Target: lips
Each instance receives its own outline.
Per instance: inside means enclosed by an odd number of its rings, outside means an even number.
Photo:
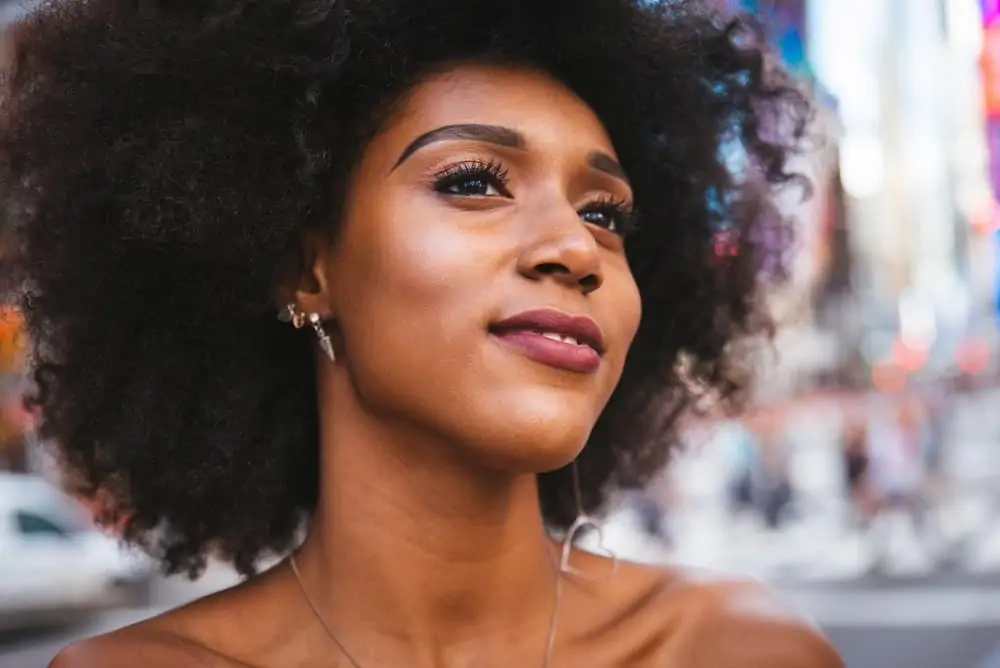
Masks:
[[[494,324],[490,331],[497,333],[509,332],[518,330],[536,333],[550,339],[574,344],[588,346],[600,355],[604,353],[604,338],[601,329],[593,319],[585,316],[573,316],[554,309],[537,309],[523,312]]]
[[[597,323],[586,316],[574,316],[552,309],[526,311],[496,323],[490,329],[491,334],[529,359],[557,368],[582,373],[592,373],[599,367],[604,350],[604,337]]]

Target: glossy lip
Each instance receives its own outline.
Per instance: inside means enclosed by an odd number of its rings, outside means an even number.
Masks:
[[[593,349],[599,356],[604,354],[604,336],[600,328],[594,320],[586,316],[574,316],[555,309],[535,309],[522,312],[498,322],[490,327],[490,331],[495,334],[519,330],[538,333],[547,332],[558,334],[562,336],[571,337]]]
[[[490,334],[528,358],[552,367],[579,373],[592,373],[599,369],[604,348],[603,334],[596,322],[586,316],[573,316],[554,309],[537,309],[524,312],[500,321],[489,328]],[[546,338],[542,333],[552,333],[577,339],[579,345]]]

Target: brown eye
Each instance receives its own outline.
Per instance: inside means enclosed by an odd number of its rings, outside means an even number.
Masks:
[[[434,182],[434,190],[443,194],[458,196],[498,197],[510,197],[507,187],[507,172],[499,163],[469,162],[450,167],[437,175]]]
[[[499,195],[499,191],[493,184],[486,180],[479,178],[463,178],[459,179],[455,179],[450,182],[442,184],[438,187],[438,191],[448,194],[470,196],[495,196]]]
[[[606,199],[590,205],[582,210],[579,215],[584,222],[597,226],[622,235],[627,234],[632,227],[633,213],[631,208],[626,201]]]

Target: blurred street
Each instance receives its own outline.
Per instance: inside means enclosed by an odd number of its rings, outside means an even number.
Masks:
[[[802,592],[798,598],[818,619],[841,651],[849,667],[874,668],[882,666],[911,666],[921,668],[998,668],[1000,661],[1000,578],[981,575],[963,576],[941,575],[911,582],[870,581],[838,586],[830,590]]]
[[[755,517],[733,517],[727,513],[717,473],[725,468],[709,453],[678,459],[673,475],[685,504],[671,519],[674,547],[668,549],[643,534],[638,514],[627,508],[614,515],[607,527],[605,541],[621,555],[649,562],[669,561],[727,572],[739,572],[767,581],[790,597],[832,637],[851,668],[906,666],[916,668],[1000,668],[1000,512],[1000,449],[995,446],[1000,427],[1000,392],[990,390],[961,398],[953,404],[947,432],[944,468],[949,482],[946,496],[932,509],[931,536],[917,537],[904,519],[888,513],[868,536],[845,525],[846,506],[832,444],[838,413],[822,400],[800,410],[795,420],[809,427],[798,432],[791,463],[802,508],[795,519],[778,530],[765,530]]]

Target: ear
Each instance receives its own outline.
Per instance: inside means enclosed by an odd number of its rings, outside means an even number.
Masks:
[[[335,300],[331,290],[332,282],[330,278],[334,254],[332,244],[324,235],[313,232],[304,232],[300,238],[299,258],[295,269],[280,296],[282,306],[290,302],[295,303],[300,310],[306,313],[317,313],[325,320],[335,317]]]

